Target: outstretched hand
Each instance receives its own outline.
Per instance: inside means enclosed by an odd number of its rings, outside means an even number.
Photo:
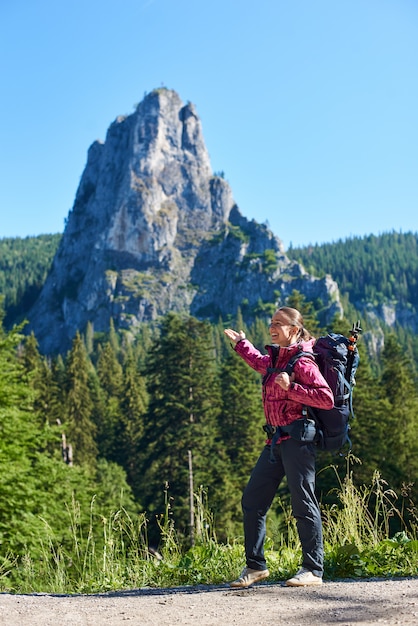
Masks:
[[[245,339],[245,334],[242,330],[238,332],[232,329],[226,329],[225,328],[224,333],[233,343],[237,343],[239,341],[243,339]]]

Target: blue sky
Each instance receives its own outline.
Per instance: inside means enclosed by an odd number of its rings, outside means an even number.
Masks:
[[[86,161],[88,147],[95,139],[105,139],[107,128],[118,115],[132,113],[136,104],[152,89],[163,85],[178,92],[182,100],[195,103],[214,172],[224,171],[240,210],[248,218],[267,223],[287,247],[392,231],[418,231],[418,4],[417,0],[143,0],[0,0],[0,238],[62,232]]]

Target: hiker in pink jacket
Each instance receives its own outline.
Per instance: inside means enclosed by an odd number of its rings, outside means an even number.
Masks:
[[[269,576],[264,555],[264,543],[266,528],[266,516],[281,481],[286,476],[291,497],[292,511],[296,521],[303,554],[302,568],[286,584],[290,586],[318,585],[322,583],[323,567],[323,552],[322,525],[319,507],[315,494],[315,465],[316,453],[314,425],[304,418],[304,407],[309,406],[324,409],[332,409],[334,402],[333,394],[313,358],[302,356],[297,360],[291,375],[284,371],[290,359],[297,351],[312,352],[314,339],[304,327],[302,315],[294,308],[282,307],[273,314],[270,326],[270,335],[274,346],[267,346],[268,354],[261,354],[245,337],[244,332],[226,329],[225,334],[233,342],[235,351],[255,370],[263,376],[263,403],[266,421],[267,442],[252,472],[242,498],[244,522],[246,565],[239,578],[231,583],[231,587],[247,587]]]

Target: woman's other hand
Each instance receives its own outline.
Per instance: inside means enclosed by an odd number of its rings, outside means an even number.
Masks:
[[[274,381],[275,383],[280,385],[286,392],[289,388],[294,379],[294,374],[293,372],[290,378],[287,372],[280,372],[276,377]]]
[[[245,339],[245,335],[244,331],[241,330],[238,332],[232,329],[226,329],[225,328],[224,333],[232,342],[236,344],[238,342],[243,339]]]

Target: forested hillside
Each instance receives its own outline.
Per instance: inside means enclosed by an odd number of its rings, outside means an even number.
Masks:
[[[346,315],[362,317],[363,326],[372,333],[376,333],[376,323],[385,333],[390,332],[394,333],[403,349],[410,355],[417,367],[418,363],[418,335],[416,331],[418,316],[418,233],[400,233],[392,232],[377,236],[369,235],[362,238],[356,237],[333,243],[291,249],[287,252],[289,257],[302,263],[307,271],[319,276],[330,273],[337,282],[344,301]],[[388,327],[383,318],[364,319],[364,312],[371,309],[382,311],[385,304],[403,313]],[[381,364],[375,361],[374,366],[378,370]]]
[[[0,294],[4,296],[4,303],[6,314],[5,326],[7,326],[23,317],[34,303],[41,290],[61,238],[60,234],[53,235],[41,235],[36,237],[16,238],[6,238],[0,239]]]
[[[392,299],[418,307],[418,233],[392,233],[349,238],[343,241],[299,248],[291,248],[286,252],[290,258],[300,261],[308,272],[317,275],[331,274],[338,284],[341,293],[347,293],[351,302],[365,301],[374,305]]]

